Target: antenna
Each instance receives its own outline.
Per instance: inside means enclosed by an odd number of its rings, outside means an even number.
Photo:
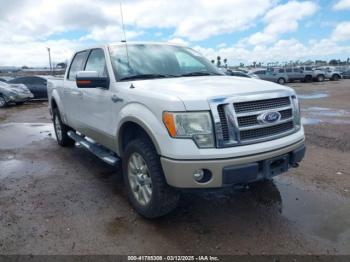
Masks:
[[[123,12],[122,8],[122,4],[120,1],[120,11],[121,15],[122,29],[124,36],[124,40],[120,41],[123,42],[125,42],[126,53],[127,55],[128,66],[130,67],[129,57],[128,50],[126,35],[124,25]]]

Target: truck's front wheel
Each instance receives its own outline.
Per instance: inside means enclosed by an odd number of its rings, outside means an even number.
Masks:
[[[126,148],[123,159],[123,169],[124,181],[127,187],[128,197],[132,205],[138,213],[147,218],[155,218],[166,214],[176,208],[179,198],[179,192],[172,188],[166,183],[159,157],[151,141],[146,138],[138,138],[129,142]]]
[[[58,144],[65,147],[66,146],[73,146],[75,143],[75,141],[68,136],[67,132],[69,131],[69,127],[64,124],[61,119],[60,114],[57,108],[53,109],[53,121],[56,137]]]

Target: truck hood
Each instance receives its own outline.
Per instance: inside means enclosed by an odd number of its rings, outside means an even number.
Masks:
[[[185,77],[161,79],[134,81],[133,84],[135,88],[139,88],[156,95],[159,93],[179,98],[184,104],[187,110],[209,110],[209,105],[208,100],[215,98],[232,97],[239,95],[246,95],[260,93],[271,92],[281,90],[287,90],[294,94],[294,89],[270,82],[257,79],[239,77],[229,76],[201,76],[199,77]]]

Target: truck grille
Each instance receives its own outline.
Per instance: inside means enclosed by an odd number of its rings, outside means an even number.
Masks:
[[[220,104],[217,106],[218,120],[220,121],[221,127],[220,131],[222,140],[218,142],[219,147],[241,144],[255,143],[265,141],[280,135],[282,136],[295,130],[294,122],[293,107],[290,96],[275,98],[251,101],[237,102],[226,104]],[[266,124],[258,120],[259,115],[266,112],[270,112],[271,111],[276,111],[280,113],[281,117],[279,120],[274,123]],[[231,117],[227,116],[231,113]]]
[[[290,101],[289,97],[282,97],[280,98],[267,99],[263,100],[255,101],[244,102],[234,103],[235,112],[238,113],[256,111],[260,111],[269,109],[273,109],[290,105]]]
[[[257,114],[253,114],[255,115],[251,115],[239,117],[237,118],[239,127],[251,126],[255,125],[259,125],[258,119],[257,119],[259,115]],[[292,117],[292,109],[285,109],[287,110],[282,110],[278,112],[281,114],[281,120],[287,119]]]
[[[240,132],[240,136],[241,140],[248,140],[271,136],[285,132],[290,130],[293,129],[293,121],[289,121],[291,122],[288,122],[276,125],[263,128],[253,129],[242,131]]]

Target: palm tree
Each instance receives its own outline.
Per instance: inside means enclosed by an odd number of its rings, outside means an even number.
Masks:
[[[217,66],[220,67],[221,65],[221,57],[219,56],[217,56]]]

